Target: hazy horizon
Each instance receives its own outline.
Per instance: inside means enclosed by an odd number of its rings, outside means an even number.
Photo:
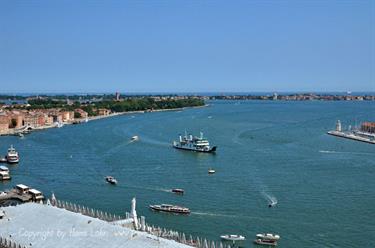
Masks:
[[[375,1],[360,1],[213,1],[186,2],[164,1],[107,1],[103,2],[81,1],[0,1],[0,83],[2,92],[212,92],[320,92],[375,91]]]

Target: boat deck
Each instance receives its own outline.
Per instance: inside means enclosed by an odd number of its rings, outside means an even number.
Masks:
[[[1,195],[0,198],[0,203],[4,201],[11,200],[17,200],[23,202],[30,202],[32,200],[32,196],[29,194],[24,194],[20,195],[15,189],[10,190],[12,191],[6,192],[8,194],[4,195]]]

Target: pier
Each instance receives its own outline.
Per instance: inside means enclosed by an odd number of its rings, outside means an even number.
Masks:
[[[359,141],[372,144],[375,144],[375,139],[368,138],[361,136],[355,134],[357,133],[353,132],[346,132],[332,131],[328,131],[327,134],[338,137],[340,137],[353,140]]]
[[[16,186],[16,187],[8,191],[1,194],[0,197],[0,204],[6,201],[13,200],[23,203],[30,202],[41,202],[44,198],[43,194],[39,191],[34,189],[32,189],[25,185],[21,184],[17,185]]]
[[[342,126],[340,120],[337,120],[336,125],[336,129],[332,131],[327,132],[327,134],[335,136],[354,140],[368,143],[373,144],[375,144],[375,123],[366,122],[361,125],[361,129],[360,130],[356,129],[352,131],[350,127],[349,130],[345,131],[342,130]]]

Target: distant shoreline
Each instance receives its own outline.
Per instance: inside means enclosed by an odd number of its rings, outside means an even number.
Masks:
[[[122,115],[135,114],[151,113],[156,112],[178,111],[182,111],[186,109],[200,108],[209,106],[209,104],[204,104],[206,105],[198,106],[186,107],[180,108],[158,109],[149,111],[145,110],[134,111],[118,112],[112,113],[107,115],[93,116],[87,118],[87,122],[118,116]],[[6,133],[4,133],[0,134],[0,136],[17,136],[24,133],[24,128],[20,129],[11,129]],[[30,132],[41,131],[46,129],[57,128],[59,128],[55,125],[47,125],[39,127],[33,128],[32,129],[28,131]],[[81,118],[77,119],[73,120],[75,121],[68,122],[64,122],[63,125],[68,125],[83,124],[86,122],[86,118]]]

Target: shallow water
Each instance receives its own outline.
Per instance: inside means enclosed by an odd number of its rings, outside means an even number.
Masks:
[[[209,107],[170,112],[151,113],[121,116],[32,133],[23,139],[16,137],[0,137],[0,150],[3,154],[11,143],[21,153],[20,165],[10,166],[13,181],[0,184],[0,191],[23,183],[42,190],[48,197],[53,190],[58,198],[118,214],[129,211],[131,197],[137,196],[137,214],[145,216],[148,223],[215,240],[222,234],[241,234],[247,236],[246,247],[253,247],[251,242],[257,232],[275,232],[281,235],[280,247],[375,247],[375,240],[375,179],[375,145],[368,144],[326,135],[326,131],[334,128],[337,118],[345,125],[366,120],[374,121],[375,107],[374,102],[333,102],[213,101]],[[171,149],[171,142],[186,130],[198,135],[201,130],[212,144],[218,145],[217,154],[202,154]],[[182,205],[191,208],[191,216],[180,216],[150,212],[148,204],[169,203]],[[104,180],[105,175],[114,175],[119,182],[117,186],[107,185]],[[181,196],[168,192],[172,188],[185,188],[185,195]],[[215,175],[208,175],[207,171],[210,166],[217,170]],[[279,203],[273,208],[267,208],[271,199]],[[141,140],[130,143],[130,138],[137,134]]]

